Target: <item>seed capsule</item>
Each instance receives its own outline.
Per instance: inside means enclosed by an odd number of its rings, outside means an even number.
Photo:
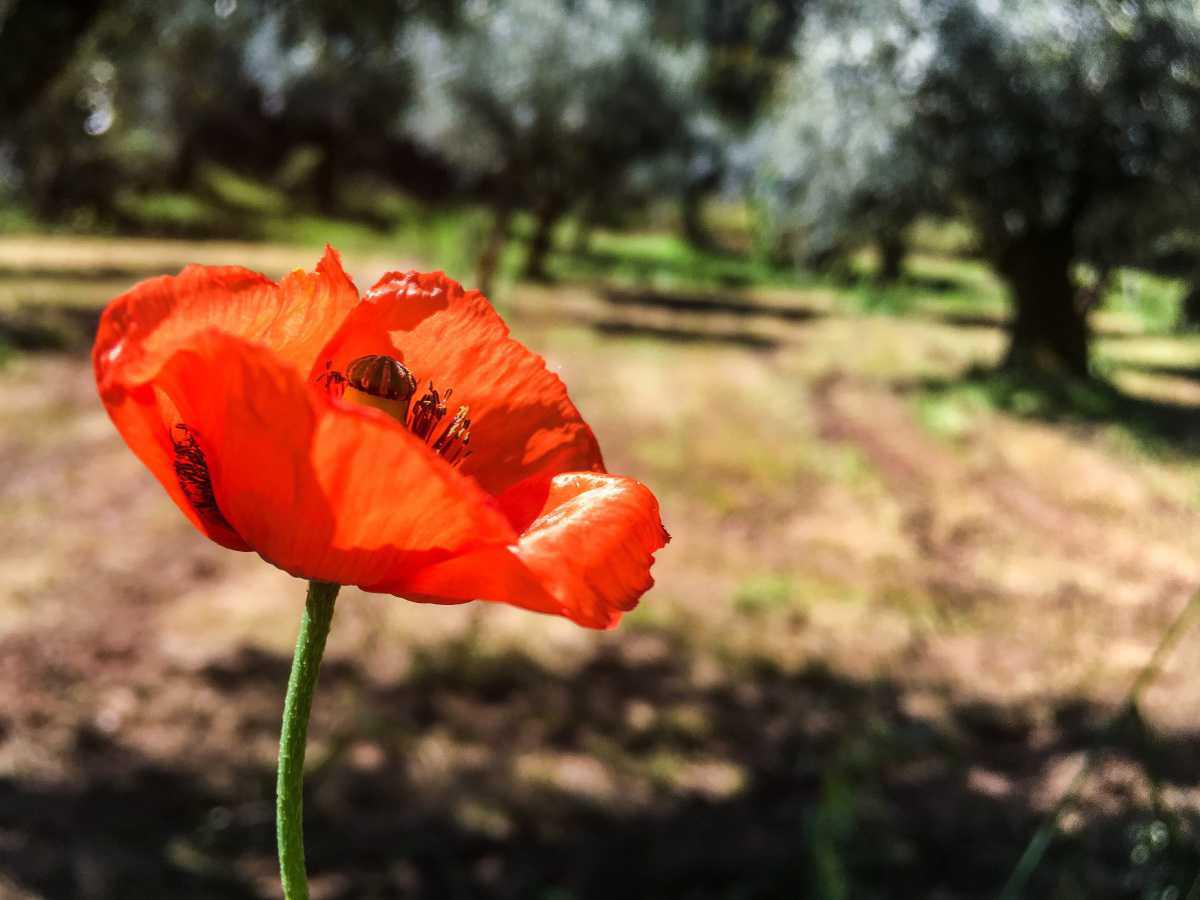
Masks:
[[[399,401],[407,405],[416,391],[417,385],[416,379],[400,361],[392,357],[383,355],[368,355],[354,359],[348,366],[346,372],[346,381],[349,386],[366,394],[383,399]]]

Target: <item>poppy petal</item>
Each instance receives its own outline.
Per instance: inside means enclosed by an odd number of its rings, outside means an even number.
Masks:
[[[271,348],[278,357],[306,374],[326,341],[358,301],[357,290],[343,270],[337,252],[328,247],[313,273],[296,270],[276,284],[262,275],[239,267],[186,266],[178,275],[147,279],[111,302],[102,315],[92,355],[101,396],[114,391],[120,382],[146,382],[176,350],[186,347],[194,335],[213,328]]]
[[[505,323],[479,291],[467,291],[441,272],[386,274],[351,312],[317,363],[342,372],[350,361],[367,354],[386,354],[400,359],[424,387],[431,381],[438,390],[453,389],[450,412],[460,405],[469,406],[472,454],[461,464],[461,472],[474,478],[486,491],[496,496],[528,479],[547,478],[566,471],[605,471],[596,438],[570,399],[561,379],[547,369],[544,359],[512,338]],[[513,520],[514,527],[521,528],[528,522]]]
[[[162,396],[149,384],[109,392],[102,398],[111,419],[128,446],[162,485],[173,501],[198,530],[217,543],[232,550],[246,551],[252,548],[223,517],[197,507],[187,495],[175,468],[179,462],[178,445],[186,441],[186,436],[172,428],[178,420],[171,412],[162,410]]]
[[[268,350],[214,330],[198,335],[166,362],[155,383],[204,454],[214,502],[221,516],[244,541],[268,561],[298,577],[373,588],[377,583],[395,580],[401,573],[489,545],[505,546],[516,536],[492,499],[439,459],[400,424],[378,411],[343,405],[305,382],[296,370],[283,364]]]
[[[474,598],[506,602],[536,611],[556,613],[591,628],[615,627],[623,612],[629,611],[653,584],[650,572],[654,553],[670,540],[661,523],[657,501],[647,487],[632,479],[596,473],[569,473],[556,476],[547,483],[541,512],[513,548],[486,548],[474,554],[430,566],[389,589],[408,598],[442,603]]]

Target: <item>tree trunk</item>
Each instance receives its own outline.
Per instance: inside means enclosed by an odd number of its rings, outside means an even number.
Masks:
[[[1053,374],[1064,374],[1085,378],[1090,377],[1086,312],[1081,307],[1072,276],[1073,249],[1069,238],[1056,234],[1034,234],[1006,247],[996,260],[998,269],[1010,288],[1013,297],[1014,311],[1010,327],[1010,343],[1004,362],[1006,367]]]
[[[1182,302],[1179,325],[1182,330],[1191,331],[1200,330],[1200,283],[1193,280],[1187,294]]]
[[[595,227],[596,213],[591,204],[587,203],[579,211],[570,252],[576,256],[585,256],[590,252],[592,234]]]
[[[178,151],[175,159],[171,176],[171,183],[174,188],[181,191],[186,190],[194,184],[198,163],[197,140],[190,130],[185,130],[181,137]]]
[[[717,182],[712,176],[688,182],[684,189],[681,199],[681,220],[685,239],[694,247],[701,250],[711,250],[715,243],[705,224],[703,215],[705,200]]]
[[[1186,278],[1188,290],[1182,301],[1176,325],[1179,330],[1188,331],[1200,331],[1200,268],[1196,268]]]
[[[321,142],[322,156],[313,174],[315,194],[320,211],[328,216],[337,212],[339,196],[340,167],[337,148],[338,138],[331,133],[326,133]]]
[[[547,281],[547,275],[545,267],[546,259],[552,247],[555,227],[561,218],[563,207],[557,200],[552,200],[543,205],[538,214],[536,229],[530,244],[523,277],[535,281]]]
[[[506,202],[500,202],[494,207],[492,224],[477,264],[476,275],[476,286],[486,297],[490,295],[503,250],[508,240],[513,212],[512,204]]]
[[[903,265],[906,254],[907,247],[902,235],[898,231],[883,233],[878,237],[877,242],[879,257],[879,265],[876,275],[877,281],[883,284],[893,284],[898,281],[903,273]]]

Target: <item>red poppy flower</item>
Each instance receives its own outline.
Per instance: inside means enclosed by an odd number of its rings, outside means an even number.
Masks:
[[[652,492],[633,479],[606,474],[596,440],[558,379],[537,356],[516,341],[486,299],[438,273],[390,273],[361,298],[330,247],[314,273],[294,272],[278,283],[243,268],[187,266],[178,276],[147,279],[113,301],[102,316],[92,356],[100,396],[122,436],[197,529],[227,548],[252,551],[295,576],[442,604],[488,599],[567,617],[587,627],[612,627],[651,585],[652,554],[668,541]]]

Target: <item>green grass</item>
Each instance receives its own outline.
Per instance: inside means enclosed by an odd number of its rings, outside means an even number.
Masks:
[[[490,211],[479,205],[428,207],[377,179],[364,176],[348,178],[340,189],[341,217],[322,215],[307,207],[295,182],[307,178],[313,162],[301,153],[284,167],[274,182],[252,177],[212,163],[200,168],[195,192],[124,190],[116,196],[116,210],[122,221],[108,224],[86,209],[66,218],[65,230],[110,231],[115,227],[175,237],[227,237],[317,246],[329,243],[348,251],[405,257],[444,270],[456,278],[470,280],[491,221]],[[548,264],[551,276],[562,281],[645,287],[663,291],[723,291],[765,287],[826,288],[841,294],[848,311],[900,315],[927,308],[1004,311],[1003,292],[981,263],[960,257],[973,243],[969,231],[955,222],[921,222],[914,229],[914,253],[908,258],[905,279],[884,287],[873,281],[874,261],[869,251],[851,258],[840,276],[809,273],[754,252],[738,253],[697,248],[672,231],[596,231],[582,253],[571,246],[578,223],[567,221],[560,227],[556,249]],[[525,245],[533,230],[529,215],[518,215],[498,274],[501,288],[517,280],[525,261]],[[734,244],[752,248],[751,217],[737,206],[721,208],[720,227],[744,232]],[[29,218],[10,208],[0,220],[0,230],[28,230]],[[1158,293],[1139,305],[1159,309]],[[1139,297],[1149,289],[1139,283]]]
[[[311,214],[298,214],[284,217],[264,217],[257,225],[259,236],[266,240],[279,243],[318,246],[328,243],[340,249],[369,252],[375,250],[386,251],[389,245],[388,235],[363,223]]]
[[[998,412],[1021,418],[1099,429],[1109,435],[1108,444],[1113,450],[1123,448],[1154,458],[1187,460],[1193,458],[1198,449],[1192,405],[1127,393],[1108,381],[1044,377],[1003,370],[974,369],[957,378],[928,383],[915,392],[914,399],[918,420],[931,432],[952,441],[969,435],[985,416]]]
[[[1015,372],[999,371],[995,372],[979,371],[970,373],[960,381],[934,387],[922,397],[921,419],[934,430],[952,431],[956,416],[969,418],[972,413],[987,410],[1001,410],[1025,417],[1084,421],[1109,417],[1118,414],[1121,395],[1103,382],[1090,382],[1065,379],[1039,379]]]
[[[13,198],[0,193],[0,234],[7,232],[31,231],[37,228],[38,224],[28,211],[15,202]]]
[[[1148,333],[1163,334],[1170,333],[1176,329],[1179,323],[1182,301],[1187,291],[1187,284],[1179,279],[1171,279],[1132,269],[1120,269],[1113,275],[1104,302],[1104,310],[1134,316]]]
[[[678,235],[662,232],[605,232],[594,234],[586,253],[559,253],[551,267],[552,274],[565,280],[593,281],[598,279],[615,284],[646,286],[661,290],[740,288],[773,285],[799,286],[819,281],[789,266],[780,266],[752,256],[743,256],[696,248]]]
[[[209,194],[220,204],[234,210],[262,216],[278,216],[286,213],[290,206],[288,198],[284,192],[266,183],[240,174],[216,164],[208,164],[201,168],[199,176],[204,192]]]
[[[794,598],[798,593],[798,586],[793,578],[788,574],[779,572],[770,572],[749,577],[737,587],[733,597],[733,604],[738,611],[751,616],[786,609],[792,606]]]
[[[200,167],[194,192],[121,190],[114,199],[118,222],[106,222],[93,209],[76,210],[57,229],[102,232],[117,228],[175,237],[228,237],[315,246],[330,243],[346,251],[412,258],[413,262],[442,269],[460,280],[470,281],[491,221],[490,211],[478,205],[428,207],[378,179],[365,176],[348,177],[340,191],[341,217],[319,214],[304,204],[298,184],[310,176],[313,161],[301,153],[288,162],[274,181],[255,178],[212,163]],[[1002,321],[1008,310],[1007,291],[985,263],[975,257],[977,242],[970,228],[960,222],[929,219],[917,222],[909,231],[910,249],[901,280],[887,285],[876,281],[877,262],[872,248],[855,253],[834,273],[811,273],[751,251],[742,253],[696,248],[672,230],[595,232],[583,252],[572,247],[578,223],[564,221],[548,270],[556,280],[642,287],[663,291],[727,291],[766,287],[828,290],[838,296],[842,310],[872,315],[974,316]],[[1168,334],[1177,326],[1186,283],[1124,268],[1113,275],[1102,308],[1103,315],[1149,334]],[[533,224],[528,215],[518,215],[499,272],[500,293],[520,277]],[[751,216],[742,205],[717,205],[714,223],[731,235],[730,246],[755,247]],[[0,208],[0,231],[28,230],[35,224],[17,204]]]
[[[907,232],[911,252],[930,254],[946,257],[969,257],[977,252],[978,239],[972,228],[963,222],[941,219],[924,218],[917,221]]]
[[[136,225],[138,230],[173,236],[205,234],[225,230],[232,230],[236,227],[230,215],[216,203],[193,194],[172,192],[138,192],[124,189],[115,195],[114,203],[118,212]]]

